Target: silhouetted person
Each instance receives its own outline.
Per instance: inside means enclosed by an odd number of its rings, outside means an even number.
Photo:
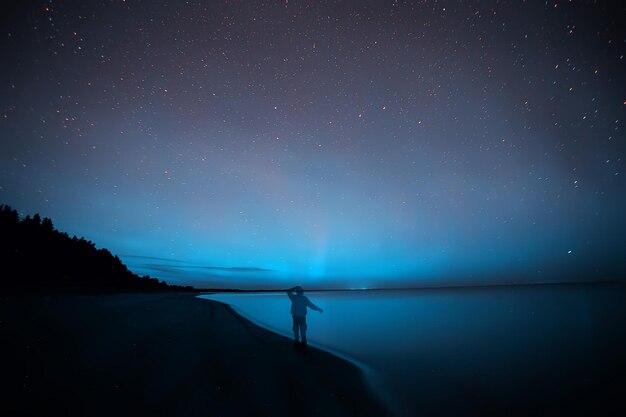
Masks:
[[[293,320],[294,343],[297,345],[300,343],[306,347],[307,342],[306,333],[307,326],[306,321],[307,307],[320,312],[323,313],[323,309],[322,309],[311,302],[307,297],[303,295],[304,291],[302,287],[297,286],[287,290],[287,294],[291,301],[291,312]]]

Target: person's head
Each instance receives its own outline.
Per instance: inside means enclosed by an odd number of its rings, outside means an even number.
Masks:
[[[296,286],[295,290],[298,295],[303,295],[304,291],[302,287],[300,286]]]

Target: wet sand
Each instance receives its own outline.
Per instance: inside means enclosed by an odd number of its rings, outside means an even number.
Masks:
[[[365,385],[360,370],[352,364],[323,351],[312,348],[295,349],[291,340],[263,329],[234,313],[230,307],[216,302],[198,299],[192,293],[165,293],[159,294],[76,295],[3,295],[0,300],[0,333],[3,397],[0,407],[1,415],[91,415],[270,416],[383,416],[388,414]]]

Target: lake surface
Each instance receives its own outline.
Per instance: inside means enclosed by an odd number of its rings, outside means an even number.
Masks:
[[[308,315],[308,337],[311,344],[351,359],[362,367],[370,384],[397,416],[572,415],[625,415],[626,381],[626,286],[619,284],[559,285],[389,291],[307,292],[307,296],[324,310],[323,315],[311,310]],[[203,297],[229,304],[240,314],[262,326],[291,338],[290,301],[284,293],[245,293],[241,294],[210,294]]]

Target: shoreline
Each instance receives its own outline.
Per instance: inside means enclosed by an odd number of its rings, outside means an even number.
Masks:
[[[377,397],[378,401],[382,403],[391,415],[397,415],[393,411],[396,406],[394,402],[384,386],[378,373],[373,367],[343,352],[324,345],[309,341],[308,348],[312,348],[319,349],[350,363],[357,367],[361,373],[364,381],[373,395]],[[255,325],[268,331],[280,335],[292,341],[293,336],[290,333],[271,326],[249,315],[242,312],[227,302],[214,300],[209,298],[204,298],[204,296],[209,296],[213,293],[201,293],[196,296],[196,298],[222,304],[231,309],[234,313],[251,322]]]
[[[208,298],[204,298],[202,297],[209,294],[202,294],[196,295],[196,298],[222,304],[231,309],[234,313],[251,322],[255,325],[268,331],[286,338],[292,340],[293,336],[289,332],[283,331],[267,324],[239,310],[229,303]],[[308,343],[308,347],[309,347],[321,350],[338,357],[341,359],[351,363],[360,369],[363,373],[374,372],[374,369],[365,363],[342,352],[309,340]]]
[[[196,415],[323,416],[382,416],[390,414],[366,385],[361,370],[353,364],[313,346],[305,351],[293,349],[292,340],[258,326],[226,305],[197,297],[198,293],[160,293],[153,294],[59,295],[2,295],[0,306],[0,341],[6,349],[3,359],[5,398],[0,410],[4,415],[125,415],[160,414],[192,416]]]
[[[480,415],[541,416],[568,414],[574,416],[590,414],[605,415],[608,410],[623,409],[625,356],[622,349],[624,336],[625,286],[608,285],[536,286],[511,289],[495,288],[467,291],[380,293],[362,294],[318,294],[311,299],[326,310],[325,318],[311,313],[311,335],[314,341],[336,347],[357,356],[379,371],[380,379],[374,389],[391,414],[399,417],[423,414],[454,417],[464,413]],[[292,326],[284,291],[271,294],[212,294],[205,297],[228,304],[259,325],[289,336]]]

